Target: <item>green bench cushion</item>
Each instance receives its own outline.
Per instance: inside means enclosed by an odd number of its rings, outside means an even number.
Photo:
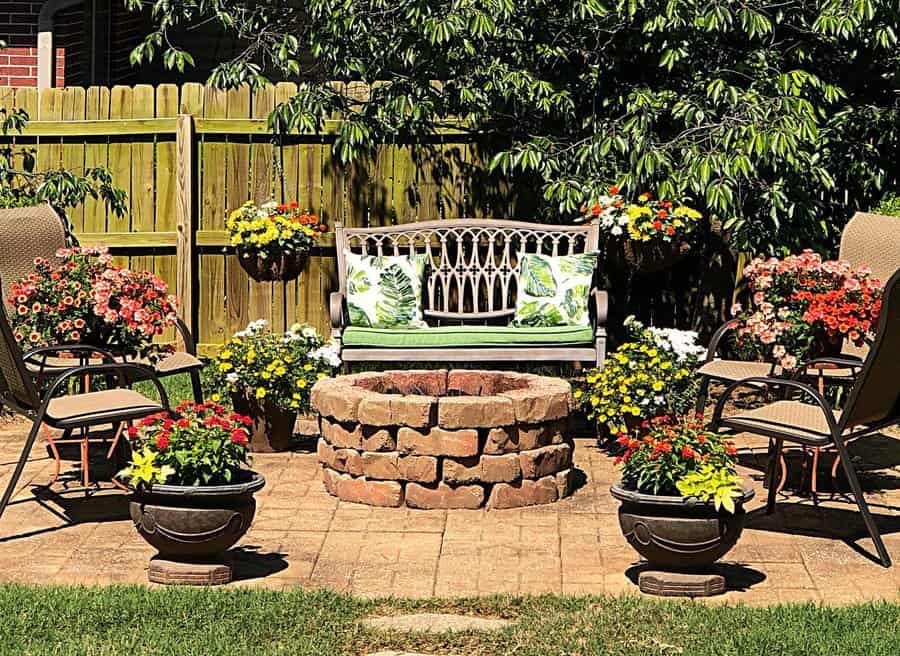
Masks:
[[[397,348],[422,348],[499,346],[503,347],[549,345],[555,346],[593,343],[592,327],[574,326],[540,327],[484,326],[445,326],[414,329],[383,329],[359,327],[347,327],[343,333],[343,345],[350,346]]]

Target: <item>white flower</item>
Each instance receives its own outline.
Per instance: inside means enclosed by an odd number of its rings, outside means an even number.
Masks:
[[[326,363],[332,368],[336,368],[340,366],[342,362],[338,350],[337,344],[331,341],[323,346],[310,352],[308,357],[311,359],[320,360]]]
[[[617,225],[618,226],[614,226],[610,229],[610,233],[615,236],[619,236],[623,234],[623,231],[621,227]]]
[[[303,327],[301,332],[304,337],[311,338],[317,335],[316,329],[310,326]]]
[[[698,335],[695,331],[681,330],[670,328],[663,328],[649,327],[647,329],[653,337],[658,347],[673,352],[681,363],[695,357],[700,358],[706,353],[706,349],[697,343]]]
[[[226,381],[231,384],[235,383],[237,382],[239,377],[237,373],[231,372],[226,375]]]

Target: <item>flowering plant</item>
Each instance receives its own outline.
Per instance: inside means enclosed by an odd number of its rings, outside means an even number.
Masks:
[[[269,332],[265,319],[249,323],[246,329],[237,333],[223,347],[214,358],[211,376],[213,385],[239,397],[247,396],[273,404],[281,409],[308,412],[310,391],[316,380],[330,375],[341,363],[335,344],[324,340],[312,326],[295,324],[284,334]]]
[[[684,489],[691,496],[713,500],[717,506],[722,505],[734,512],[733,498],[741,494],[740,479],[735,475],[736,447],[719,433],[706,430],[701,415],[689,414],[678,419],[668,415],[660,416],[646,422],[648,432],[641,440],[622,433],[617,440],[623,451],[615,463],[621,465],[623,484],[642,493],[657,495],[678,495]]]
[[[39,257],[34,262],[35,272],[12,284],[9,299],[15,338],[21,345],[38,346],[78,343],[113,346],[126,352],[145,355],[152,347],[152,340],[175,322],[177,302],[174,296],[169,296],[167,283],[149,272],[138,272],[113,264],[106,247],[88,248],[61,248],[56,254],[56,263]]]
[[[639,195],[636,201],[630,203],[625,200],[617,186],[611,186],[607,196],[602,196],[596,203],[582,208],[584,220],[598,223],[611,237],[621,237],[626,234],[630,240],[646,242],[653,240],[672,242],[693,232],[702,216],[699,212],[685,205],[679,205],[667,200],[653,200],[651,194],[646,192]]]
[[[792,255],[780,260],[756,258],[744,270],[751,296],[748,309],[737,303],[730,312],[739,321],[734,333],[736,350],[745,357],[770,357],[787,370],[795,369],[802,359],[819,355],[830,346],[838,349],[844,338],[859,346],[873,335],[881,305],[881,284],[866,266],[853,270],[847,260],[825,261],[816,253],[806,249],[801,255]]]
[[[665,414],[680,414],[688,411],[693,405],[697,389],[697,380],[692,374],[700,356],[706,351],[696,343],[697,335],[691,331],[645,327],[630,316],[624,323],[631,337],[606,359],[603,369],[587,371],[584,385],[575,390],[574,397],[583,403],[591,419],[608,426],[613,433],[624,433],[644,420]]]
[[[263,258],[283,253],[307,254],[320,235],[327,231],[327,227],[316,215],[299,211],[299,204],[295,201],[286,205],[270,202],[258,205],[250,201],[232,212],[226,222],[231,245],[242,249],[247,258],[251,253]]]
[[[187,402],[178,405],[174,414],[163,412],[143,418],[137,427],[133,426],[127,430],[134,451],[129,466],[119,472],[119,476],[137,487],[166,483],[193,486],[227,484],[237,481],[241,468],[249,462],[249,433],[246,427],[253,423],[249,417],[227,412],[223,406],[216,404],[198,404]]]

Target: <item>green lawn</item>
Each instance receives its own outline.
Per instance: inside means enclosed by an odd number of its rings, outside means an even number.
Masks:
[[[418,651],[431,654],[545,656],[598,655],[779,656],[894,656],[900,652],[900,605],[872,604],[842,608],[826,608],[807,605],[754,608],[735,606],[710,606],[688,602],[661,602],[630,598],[587,597],[573,598],[551,596],[417,602],[393,600],[370,602],[328,592],[271,592],[254,590],[150,589],[138,587],[89,588],[47,588],[0,586],[0,654],[182,655],[213,656],[321,655],[364,654],[390,649]],[[514,625],[496,634],[463,633],[431,635],[370,632],[359,627],[354,620],[371,613],[388,614],[412,610],[451,611],[513,619]]]

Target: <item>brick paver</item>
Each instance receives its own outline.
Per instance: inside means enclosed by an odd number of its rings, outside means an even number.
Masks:
[[[550,505],[508,510],[422,510],[360,506],[338,501],[324,491],[314,450],[257,455],[254,466],[267,477],[267,485],[259,495],[256,522],[235,553],[237,584],[280,589],[297,586],[326,587],[369,597],[392,595],[415,597],[528,593],[638,593],[632,579],[639,563],[618,529],[615,503],[607,491],[616,476],[611,457],[588,439],[577,439],[574,460],[587,479],[572,497]],[[886,571],[872,560],[872,545],[850,500],[829,500],[826,493],[817,508],[809,498],[789,497],[770,518],[757,510],[723,569],[733,590],[717,600],[758,604],[794,601],[844,603],[875,599],[898,599],[900,565]],[[128,519],[126,496],[110,488],[87,498],[58,484],[51,490],[34,486],[48,482],[53,463],[38,446],[25,472],[20,490],[0,523],[0,580],[38,584],[65,583],[97,584],[146,582],[146,566],[154,551],[139,538]],[[863,440],[854,448],[864,471],[863,480],[890,552],[900,562],[900,441],[887,434]],[[4,487],[25,436],[25,423],[13,422],[0,428],[0,484]],[[741,439],[743,472],[759,494],[752,508],[761,506],[762,445]],[[829,478],[823,474],[819,487],[827,488]]]

